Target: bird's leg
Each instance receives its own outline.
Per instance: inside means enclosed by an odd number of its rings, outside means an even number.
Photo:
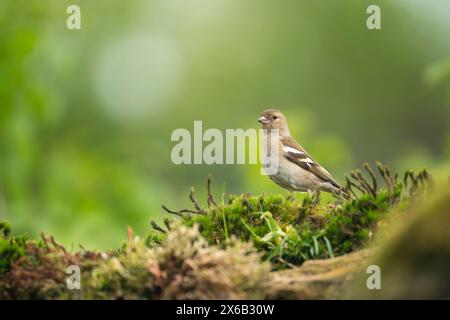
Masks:
[[[313,191],[308,189],[307,191],[309,198],[310,202],[312,200],[314,195]]]
[[[314,204],[317,205],[320,203],[320,191],[318,188],[315,193],[315,197]]]

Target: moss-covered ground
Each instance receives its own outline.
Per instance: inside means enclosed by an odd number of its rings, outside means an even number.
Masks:
[[[274,272],[300,266],[307,260],[331,258],[354,252],[373,245],[377,234],[381,233],[395,215],[404,214],[408,208],[427,195],[433,187],[431,177],[425,170],[418,173],[407,171],[400,177],[396,174],[392,174],[387,166],[378,163],[375,171],[367,164],[362,171],[356,170],[346,177],[346,185],[341,195],[326,203],[318,203],[317,199],[289,194],[234,195],[222,196],[219,202],[213,195],[211,178],[207,180],[207,199],[204,204],[199,203],[192,188],[189,197],[193,204],[193,209],[172,210],[163,205],[167,215],[163,226],[152,221],[149,233],[143,237],[134,236],[131,229],[128,233],[128,239],[121,248],[107,252],[90,251],[83,248],[76,252],[69,252],[51,236],[42,235],[42,239],[36,241],[13,235],[7,222],[0,223],[0,299],[188,299],[193,298],[254,299],[266,297],[265,287]],[[81,271],[81,290],[68,290],[67,284],[69,264],[79,266]]]

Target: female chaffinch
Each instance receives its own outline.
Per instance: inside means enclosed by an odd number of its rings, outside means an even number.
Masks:
[[[273,174],[268,173],[269,178],[285,189],[292,191],[308,192],[311,197],[314,190],[319,195],[320,191],[329,192],[335,194],[340,194],[343,190],[330,173],[311,157],[294,139],[291,135],[288,126],[286,118],[279,110],[273,109],[269,109],[262,112],[258,120],[262,124],[266,136],[274,129],[278,132],[278,141],[279,147],[278,158],[278,170]]]

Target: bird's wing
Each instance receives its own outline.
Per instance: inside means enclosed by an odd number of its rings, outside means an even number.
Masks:
[[[312,159],[306,151],[299,145],[295,141],[292,137],[286,137],[281,140],[283,146],[283,150],[284,154],[288,160],[298,165],[302,168],[314,174],[321,179],[326,182],[330,183],[337,188],[341,188],[339,184],[335,180],[331,174],[318,163]]]

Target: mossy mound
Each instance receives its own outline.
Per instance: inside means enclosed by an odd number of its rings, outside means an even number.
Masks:
[[[16,245],[20,256],[13,255],[1,256],[2,262],[8,262],[8,269],[0,274],[0,299],[252,299],[263,298],[263,286],[268,278],[270,269],[268,263],[261,263],[260,256],[250,244],[231,239],[225,249],[209,246],[199,232],[197,227],[189,228],[175,224],[164,244],[157,248],[149,249],[140,238],[131,236],[125,248],[113,254],[85,251],[73,254],[68,252],[51,238],[46,237],[40,242],[26,241],[16,244],[14,238],[2,238],[1,249],[5,248],[5,243]],[[67,282],[66,268],[71,265],[79,266],[81,271],[81,290],[68,290]]]
[[[380,225],[389,224],[394,214],[423,199],[432,187],[431,179],[425,170],[415,175],[408,171],[401,182],[396,175],[391,175],[388,168],[380,164],[377,177],[370,167],[366,166],[366,179],[360,171],[354,171],[348,179],[345,191],[347,198],[338,198],[324,205],[318,205],[315,200],[307,197],[300,200],[293,195],[246,195],[230,196],[227,201],[217,202],[212,195],[210,178],[207,185],[208,191],[207,206],[200,206],[193,190],[189,196],[195,208],[176,211],[163,207],[177,218],[166,219],[164,228],[152,222],[153,230],[142,240],[129,230],[128,240],[122,248],[105,253],[83,250],[72,254],[50,236],[43,235],[41,240],[35,241],[13,236],[7,223],[0,224],[0,299],[247,299],[270,298],[337,298],[360,265],[368,259],[361,249],[371,246],[374,233],[380,233]],[[67,269],[72,264],[81,269],[81,289],[69,290],[66,282],[68,278]],[[379,181],[384,181],[382,189]]]
[[[265,194],[254,196],[248,194],[229,196],[228,201],[216,202],[211,191],[211,179],[207,182],[208,195],[206,209],[199,203],[192,188],[189,197],[196,209],[171,210],[163,206],[167,212],[179,216],[184,226],[190,226],[198,224],[202,235],[210,244],[223,245],[231,235],[243,241],[252,241],[257,249],[263,253],[263,259],[270,261],[274,269],[279,269],[301,265],[305,260],[330,258],[355,251],[369,245],[380,226],[388,222],[395,211],[408,205],[415,199],[426,194],[432,185],[431,178],[425,170],[417,174],[407,171],[402,181],[398,180],[398,175],[392,175],[386,165],[378,164],[378,177],[370,166],[366,164],[365,168],[367,179],[359,169],[351,173],[351,178],[347,178],[347,185],[345,189],[349,199],[339,198],[325,205],[318,205],[315,200],[307,197],[300,200],[292,194],[286,196]],[[149,246],[157,245],[163,241],[166,230],[152,222],[154,230],[147,235],[147,242]],[[381,188],[379,179],[384,183]],[[172,220],[166,219],[166,224]]]
[[[447,185],[443,190],[428,201],[419,205],[411,210],[410,221],[398,220],[393,226],[392,236],[384,240],[377,255],[369,262],[380,267],[381,281],[381,290],[368,290],[364,285],[366,281],[356,281],[348,292],[348,298],[383,299],[450,299],[450,189]]]

